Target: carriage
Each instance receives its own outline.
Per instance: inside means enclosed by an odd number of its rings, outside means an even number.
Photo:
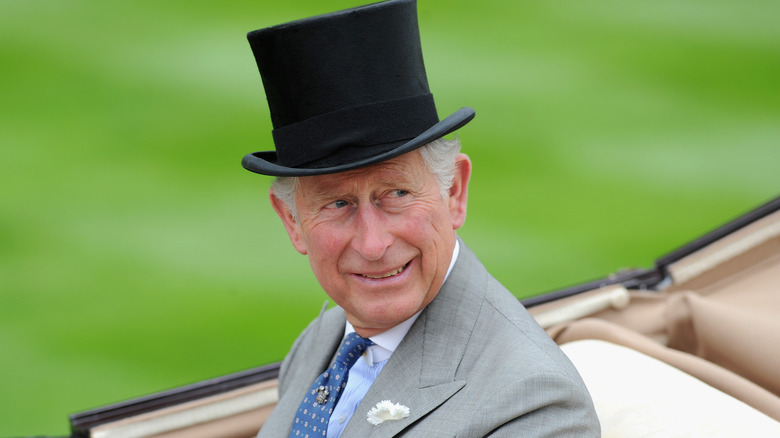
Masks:
[[[591,393],[602,424],[603,436],[780,436],[780,271],[780,197],[658,259],[653,267],[620,271],[608,277],[523,300],[524,305],[576,365]],[[276,363],[95,409],[70,415],[72,438],[157,437],[253,437],[277,402],[276,386],[280,363]]]

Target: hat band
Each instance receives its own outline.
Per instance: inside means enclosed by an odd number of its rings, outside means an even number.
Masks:
[[[359,148],[412,139],[439,122],[432,94],[429,93],[412,97],[374,103],[347,108],[327,113],[276,129],[272,133],[276,147],[277,163],[290,168],[309,164],[333,155],[342,148]]]

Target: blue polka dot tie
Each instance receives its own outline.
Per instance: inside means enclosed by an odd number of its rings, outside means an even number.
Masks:
[[[318,377],[304,397],[296,414],[289,437],[306,438],[325,437],[327,434],[328,422],[339,397],[346,385],[349,370],[356,361],[373,342],[354,333],[350,333],[346,336],[341,345],[334,361],[329,368]]]

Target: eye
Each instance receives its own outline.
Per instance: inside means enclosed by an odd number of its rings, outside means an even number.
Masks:
[[[402,189],[393,189],[386,192],[381,198],[380,202],[386,209],[399,208],[403,208],[412,199],[411,196],[410,191]]]
[[[336,201],[331,203],[326,207],[331,208],[339,209],[349,205],[349,202],[348,202],[344,200],[338,200]]]

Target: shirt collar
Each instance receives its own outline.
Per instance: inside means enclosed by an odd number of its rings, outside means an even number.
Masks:
[[[420,314],[421,310],[405,321],[383,332],[369,338],[375,344],[368,348],[365,358],[369,366],[388,359],[396,349]],[[451,261],[444,280],[445,282],[453,268],[459,254],[459,243],[456,239]],[[350,333],[355,332],[354,328],[347,320],[345,331],[345,336]]]

